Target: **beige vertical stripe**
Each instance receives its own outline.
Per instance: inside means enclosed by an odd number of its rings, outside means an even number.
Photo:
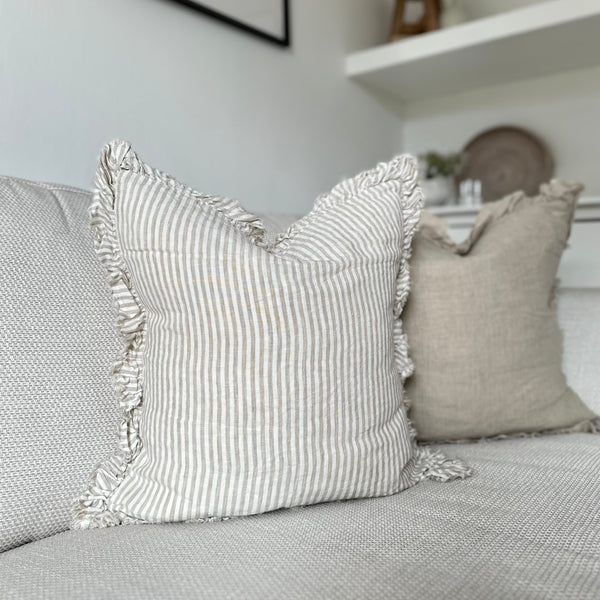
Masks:
[[[90,487],[77,504],[75,526],[86,527],[135,521],[162,522],[245,515],[309,503],[394,493],[414,483],[427,468],[417,460],[402,400],[402,379],[395,364],[409,361],[401,352],[399,315],[407,292],[406,264],[421,205],[414,159],[404,155],[340,184],[318,199],[313,210],[273,242],[266,242],[261,222],[232,200],[201,195],[142,163],[126,142],[113,142],[104,149],[99,167],[93,220],[100,258],[106,266],[120,312],[120,329],[126,351],[115,369],[117,395],[125,409],[119,453],[96,471]]]

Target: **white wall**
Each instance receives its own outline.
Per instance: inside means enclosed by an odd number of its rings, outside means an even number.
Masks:
[[[594,68],[523,82],[493,87],[407,106],[402,131],[402,145],[405,151],[419,153],[432,149],[447,151],[459,150],[477,133],[496,125],[517,125],[533,131],[547,143],[555,159],[556,176],[584,183],[586,187],[585,195],[600,195],[600,68]]]
[[[481,89],[448,97],[438,98],[405,106],[399,144],[405,151],[420,153],[428,150],[453,151],[459,150],[475,135],[491,127],[499,125],[517,125],[533,131],[547,143],[555,158],[557,177],[584,182],[586,186],[585,195],[600,195],[600,68],[592,68],[538,79]],[[512,9],[541,0],[462,0],[469,17],[487,16],[503,9]],[[564,43],[577,43],[571,39]]]
[[[397,150],[400,122],[371,96],[344,78],[342,62],[345,51],[378,42],[386,35],[387,23],[380,17],[390,4],[385,0],[291,0],[292,50],[283,50],[168,0],[0,0],[0,173],[90,187],[100,146],[114,136],[131,140],[143,159],[200,190],[237,197],[250,209],[300,213],[309,210],[315,195],[326,190],[340,179],[390,157]]]
[[[468,19],[476,19],[520,8],[524,6],[534,4],[545,1],[546,0],[460,0],[462,6]]]
[[[557,175],[586,182],[588,194],[600,194],[600,70],[595,69],[466,93],[409,106],[402,121],[367,92],[343,77],[344,52],[383,43],[388,36],[393,0],[291,0],[292,48],[285,51],[168,0],[0,0],[0,173],[90,187],[100,146],[114,136],[132,140],[143,159],[201,190],[235,196],[251,209],[301,213],[308,211],[314,197],[341,179],[403,150],[419,153],[428,149],[453,150],[461,148],[474,134],[494,125],[514,123],[532,129],[549,143],[557,161]],[[469,16],[481,16],[540,0],[463,0]]]

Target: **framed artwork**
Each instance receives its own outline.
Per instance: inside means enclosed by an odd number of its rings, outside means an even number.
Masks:
[[[286,47],[290,45],[289,21],[289,0],[174,0],[178,2],[263,39],[281,46]]]

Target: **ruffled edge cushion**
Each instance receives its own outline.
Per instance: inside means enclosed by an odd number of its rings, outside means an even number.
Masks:
[[[143,522],[108,508],[108,500],[125,476],[128,466],[139,454],[142,444],[139,434],[139,425],[143,401],[143,352],[146,324],[144,309],[137,296],[119,246],[115,218],[115,184],[120,170],[142,172],[170,187],[186,189],[196,199],[209,205],[257,245],[274,254],[284,255],[292,240],[316,215],[357,195],[362,191],[390,180],[402,180],[402,211],[403,231],[402,256],[398,274],[393,312],[396,319],[394,325],[395,362],[402,382],[412,373],[413,366],[408,354],[408,343],[402,327],[401,314],[409,294],[410,284],[409,262],[412,240],[420,218],[424,198],[419,187],[416,161],[411,155],[402,155],[342,182],[316,200],[313,211],[294,223],[271,244],[266,241],[264,227],[260,218],[248,212],[236,200],[202,194],[184,186],[167,174],[149,167],[138,158],[128,142],[118,140],[109,143],[102,150],[95,181],[96,187],[94,202],[91,208],[91,223],[96,251],[107,271],[109,284],[118,308],[117,327],[124,349],[113,369],[115,390],[122,413],[119,429],[119,447],[113,456],[96,467],[86,491],[76,500],[72,528],[81,529]],[[441,453],[417,446],[415,432],[406,416],[412,443],[414,455],[407,467],[407,483],[411,485],[426,478],[443,481],[470,476],[472,470],[459,460],[448,459]]]

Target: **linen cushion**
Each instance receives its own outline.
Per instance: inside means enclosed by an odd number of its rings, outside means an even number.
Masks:
[[[577,434],[460,445],[443,451],[460,450],[460,456],[473,465],[476,474],[466,482],[453,482],[442,485],[426,482],[390,497],[324,504],[217,523],[181,523],[67,532],[12,551],[0,557],[0,575],[6,600],[47,598],[92,600],[116,597],[140,600],[171,598],[290,599],[343,599],[504,600],[508,598],[556,600],[596,600],[600,595],[600,520],[597,513],[600,494],[600,436]]]
[[[432,214],[425,212],[414,246],[413,292],[405,314],[406,327],[415,364],[415,373],[407,384],[407,393],[412,405],[410,414],[421,440],[451,440],[572,428],[589,431],[598,428],[596,416],[567,384],[561,368],[562,342],[557,320],[555,292],[557,268],[568,238],[580,187],[556,181],[541,187],[539,196],[529,199],[519,192],[482,208],[469,239],[458,245],[447,236],[444,223]]]
[[[261,221],[232,200],[200,194],[142,163],[127,142],[111,142],[102,152],[97,179],[97,199],[92,216],[99,256],[104,263],[119,310],[119,332],[125,348],[115,368],[115,386],[123,413],[119,452],[98,468],[75,510],[74,527],[104,526],[138,521],[157,522],[230,517],[319,502],[396,493],[429,474],[445,477],[466,474],[467,469],[414,447],[402,401],[402,379],[412,370],[399,317],[409,291],[408,256],[423,197],[416,183],[415,160],[405,155],[341,183],[316,201],[314,210],[273,241],[266,241]]]
[[[2,215],[0,219],[0,551],[65,530],[70,522],[72,502],[79,492],[90,465],[103,459],[114,445],[114,423],[118,413],[110,384],[110,364],[120,345],[114,331],[114,310],[104,271],[96,258],[89,229],[89,207],[92,197],[91,193],[67,186],[38,183],[0,176],[0,202]]]

